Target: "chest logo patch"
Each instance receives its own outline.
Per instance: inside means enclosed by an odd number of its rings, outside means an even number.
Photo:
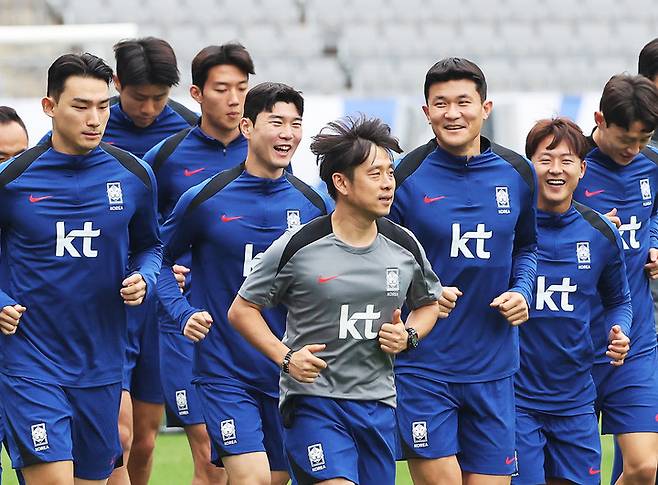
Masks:
[[[106,186],[108,201],[110,210],[123,210],[123,199],[122,190],[120,182],[107,182]]]
[[[644,202],[642,206],[650,205],[652,198],[650,182],[648,178],[640,179],[640,186],[641,194],[643,201],[650,201],[648,202]]]
[[[287,210],[286,215],[287,221],[287,225],[288,229],[291,229],[297,227],[301,225],[301,221],[300,212],[299,210]]]
[[[508,187],[506,186],[497,186],[495,189],[496,202],[499,214],[510,214],[510,201]]]
[[[576,247],[577,259],[578,265],[578,269],[590,269],[590,265],[591,261],[590,253],[589,242],[577,242]]]
[[[386,290],[387,296],[399,296],[399,268],[386,268]]]

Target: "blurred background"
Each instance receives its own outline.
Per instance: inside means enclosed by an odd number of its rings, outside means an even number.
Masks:
[[[389,123],[407,150],[427,141],[432,135],[421,111],[424,74],[433,63],[445,56],[464,56],[478,63],[486,74],[495,110],[485,130],[499,143],[521,152],[526,132],[538,118],[559,114],[570,116],[589,134],[601,89],[613,73],[637,71],[637,56],[641,48],[658,34],[658,4],[653,0],[195,0],[0,0],[0,104],[13,105],[26,120],[34,142],[50,127],[37,102],[44,93],[47,67],[60,54],[72,51],[89,51],[113,63],[112,45],[121,38],[152,35],[169,40],[177,54],[183,80],[171,97],[196,110],[189,93],[191,59],[202,47],[237,39],[249,49],[257,66],[253,83],[266,80],[285,82],[304,92],[307,103],[305,115],[305,141],[292,163],[303,179],[314,180],[315,163],[307,149],[308,139],[328,121],[345,114],[363,113],[379,116]]]

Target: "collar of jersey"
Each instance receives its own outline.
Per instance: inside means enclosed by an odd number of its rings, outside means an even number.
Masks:
[[[206,133],[201,129],[200,125],[201,119],[199,122],[192,130],[192,134],[202,141],[215,145],[219,145],[225,148],[231,148],[235,146],[242,145],[246,140],[241,133],[234,139],[226,145]]]
[[[562,227],[569,224],[578,218],[578,212],[572,204],[567,211],[563,213],[557,213],[545,211],[538,209],[537,212],[537,224],[541,227]]]
[[[115,105],[111,106],[111,113],[115,113],[118,118],[117,121],[133,130],[148,130],[169,115],[172,110],[167,103],[162,111],[156,118],[149,126],[143,128],[136,126],[132,120],[123,110],[121,106],[120,99]]]
[[[239,178],[241,184],[259,191],[264,194],[268,195],[277,192],[286,188],[289,184],[287,177],[286,172],[280,177],[276,179],[272,179],[259,177],[249,174],[245,168]],[[242,164],[244,167],[244,162]]]
[[[455,156],[438,145],[434,151],[430,154],[430,158],[442,166],[450,168],[463,168],[466,166],[471,166],[480,165],[489,162],[494,159],[496,156],[491,149],[491,143],[485,136],[480,136],[480,141],[482,150],[480,154],[471,157],[461,156]]]

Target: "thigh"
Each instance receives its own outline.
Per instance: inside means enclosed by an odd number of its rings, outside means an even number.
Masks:
[[[541,422],[534,413],[518,408],[516,410],[516,445],[518,461],[518,474],[512,478],[512,485],[533,485],[545,483],[544,462],[544,457],[546,442],[546,438],[543,431]]]
[[[145,402],[155,404],[162,404],[164,401],[160,373],[159,336],[159,330],[156,310],[155,299],[148,300],[140,337],[139,348],[139,353],[133,370],[130,390],[132,398]]]
[[[121,395],[121,385],[118,383],[105,386],[90,388],[67,388],[66,393],[73,409],[73,448],[75,477],[88,480],[103,480],[108,478],[122,457],[122,448],[120,443],[117,423],[118,419]]]
[[[548,438],[546,457],[546,476],[550,478],[564,479],[579,484],[599,484],[601,476],[601,449],[597,418],[595,413],[575,416],[554,416],[547,419],[545,427]]]
[[[196,389],[192,382],[193,377],[192,364],[194,349],[194,344],[184,336],[171,333],[160,332],[160,343],[159,347],[160,359],[161,388],[162,388],[168,427],[183,427],[191,425],[204,423],[203,413]]]
[[[359,485],[383,485],[395,483],[396,461],[396,431],[395,410],[391,406],[375,401],[344,401],[344,409],[354,422],[353,431],[355,437],[358,455]]]
[[[259,406],[262,423],[263,433],[263,442],[269,461],[270,470],[275,471],[288,471],[289,467],[285,454],[283,443],[283,428],[281,416],[278,405],[278,399],[262,394],[259,400]]]
[[[7,448],[14,468],[24,468],[45,463],[73,460],[72,421],[72,409],[64,390],[59,386],[23,378],[0,375],[0,385],[5,419]],[[113,426],[117,429],[116,420]]]
[[[396,376],[397,402],[396,415],[399,445],[398,457],[404,459],[433,459],[455,455],[459,450],[457,435],[458,402],[449,383],[434,381],[406,374]]]
[[[304,396],[296,396],[285,401],[285,412],[284,444],[294,479],[300,485],[308,485],[332,479],[342,478],[359,484],[358,456],[356,444],[349,426],[349,422],[342,408],[335,400],[328,398]]]
[[[263,429],[258,400],[247,390],[238,386],[214,383],[204,383],[196,386],[201,403],[208,433],[211,439],[212,461],[218,466],[222,466],[222,459],[227,456],[240,455],[248,453],[265,452]]]
[[[517,470],[517,463],[515,453],[515,413],[513,379],[510,377],[498,380],[480,383],[459,384],[462,388],[462,404],[459,414],[459,437],[460,451],[458,458],[462,471],[475,474],[492,475],[513,475]]]
[[[655,351],[647,355],[639,356],[627,361],[620,367],[607,367],[603,364],[594,367],[601,368],[596,372],[598,393],[597,400],[602,415],[601,422],[602,434],[642,433],[640,432],[658,433],[658,421],[656,417],[658,413],[658,364]]]
[[[133,375],[141,350],[141,342],[144,329],[144,324],[146,313],[146,304],[135,307],[127,307],[126,311],[127,321],[127,333],[126,346],[124,355],[122,389],[130,392],[132,383]]]

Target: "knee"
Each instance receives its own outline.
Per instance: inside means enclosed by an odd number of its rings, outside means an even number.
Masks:
[[[121,423],[119,423],[119,436],[121,445],[124,452],[129,452],[132,446],[133,438],[132,427]]]
[[[143,456],[148,456],[152,455],[156,445],[156,436],[150,433],[143,436],[136,437],[133,439],[132,450],[133,454],[139,454]]]
[[[623,472],[624,478],[633,483],[655,483],[656,472],[658,464],[657,460],[655,459],[646,459],[639,463],[628,465],[625,464]]]

